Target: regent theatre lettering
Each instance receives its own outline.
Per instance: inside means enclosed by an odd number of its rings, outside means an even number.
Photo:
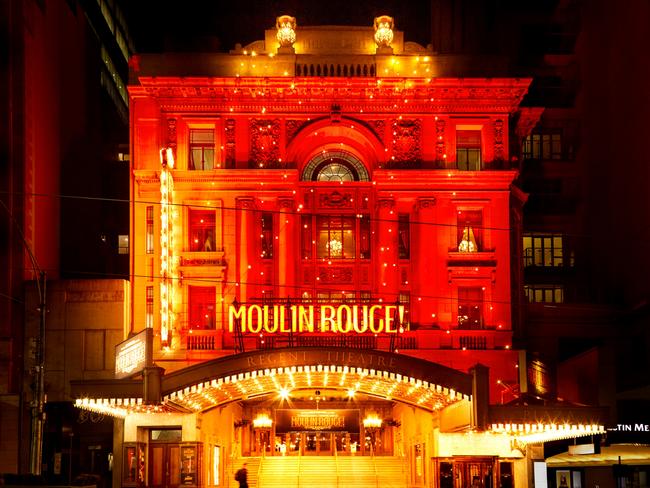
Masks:
[[[337,305],[255,305],[229,305],[228,322],[230,332],[239,331],[243,333],[258,333],[262,332],[270,334],[277,333],[315,332],[324,333],[359,333],[385,334],[397,333],[403,321],[404,313],[404,305],[349,305],[345,304]]]
[[[276,433],[282,433],[308,431],[334,431],[359,432],[359,411],[352,409],[321,410],[279,409],[275,411],[275,421]]]

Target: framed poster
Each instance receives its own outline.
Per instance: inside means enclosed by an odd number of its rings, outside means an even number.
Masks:
[[[197,452],[195,446],[181,446],[181,484],[186,485],[197,485]]]
[[[571,481],[572,481],[571,476],[571,472],[568,470],[556,470],[556,488],[572,488]]]

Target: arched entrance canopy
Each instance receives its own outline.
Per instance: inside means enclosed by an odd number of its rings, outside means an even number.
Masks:
[[[353,391],[361,394],[408,403],[432,411],[440,410],[453,403],[470,399],[472,392],[472,375],[421,359],[383,351],[342,348],[323,348],[303,347],[248,352],[215,359],[160,376],[160,382],[148,380],[149,385],[158,384],[161,388],[147,386],[145,381],[132,379],[112,380],[78,381],[71,382],[71,392],[78,407],[120,417],[132,412],[198,412],[231,402],[273,394],[278,395],[282,390],[291,391],[312,388],[324,388]],[[152,400],[151,390],[156,390],[157,401]]]
[[[244,400],[260,396],[310,388],[331,388],[351,391],[412,404],[431,411],[440,410],[450,404],[470,397],[472,386],[471,376],[441,365],[415,358],[387,352],[338,348],[289,348],[266,351],[255,351],[209,361],[165,376],[162,382],[163,404],[176,409],[191,411],[202,411],[231,401]]]

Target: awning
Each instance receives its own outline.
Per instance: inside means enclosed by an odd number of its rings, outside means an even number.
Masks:
[[[630,465],[650,465],[650,446],[630,444],[618,444],[601,448],[601,452],[597,454],[571,455],[567,452],[550,457],[546,461],[548,467],[610,466],[619,464],[619,456],[621,464]]]

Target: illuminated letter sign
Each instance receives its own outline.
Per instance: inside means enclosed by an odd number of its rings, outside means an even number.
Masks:
[[[346,304],[336,305],[282,305],[278,304],[268,305],[229,305],[228,318],[228,332],[263,334],[306,332],[335,333],[351,333],[396,334],[403,323],[404,311],[404,305],[355,305],[351,306]]]
[[[119,379],[131,376],[140,372],[146,367],[150,366],[152,361],[152,341],[153,337],[151,328],[147,328],[116,346],[115,357],[115,378]]]

